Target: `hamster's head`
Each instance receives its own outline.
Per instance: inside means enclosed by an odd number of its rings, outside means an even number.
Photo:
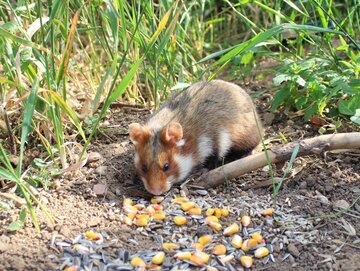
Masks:
[[[183,133],[182,126],[176,122],[172,122],[160,130],[156,131],[136,123],[131,124],[129,127],[129,134],[131,140],[135,146],[135,166],[138,174],[142,180],[147,191],[155,195],[160,195],[169,190],[172,184],[179,181],[179,168],[175,160],[175,156],[179,151],[179,149],[183,143]]]

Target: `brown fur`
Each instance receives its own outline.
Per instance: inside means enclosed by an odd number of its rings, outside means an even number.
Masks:
[[[198,147],[198,141],[201,136],[205,136],[210,140],[212,149],[211,155],[216,155],[223,146],[219,146],[219,132],[225,129],[230,133],[231,147],[228,151],[237,152],[250,151],[260,143],[260,136],[257,130],[254,114],[255,109],[251,99],[243,89],[234,84],[219,80],[214,80],[209,82],[199,82],[184,91],[173,96],[151,117],[145,125],[135,124],[130,125],[129,130],[131,140],[135,143],[136,151],[139,160],[136,165],[139,175],[143,177],[144,183],[147,189],[154,194],[167,191],[170,187],[165,183],[168,177],[173,176],[174,182],[182,181],[178,179],[181,174],[179,171],[181,167],[176,162],[174,158],[177,154],[192,157],[193,167],[205,162],[205,158],[201,159],[201,151]],[[167,162],[170,167],[169,171],[164,172],[163,167]],[[142,169],[143,165],[148,165],[148,172],[144,173]],[[185,145],[180,146],[183,138]]]

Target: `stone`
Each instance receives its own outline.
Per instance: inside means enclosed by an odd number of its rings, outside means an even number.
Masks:
[[[294,243],[289,243],[287,247],[288,252],[292,255],[297,258],[298,256],[299,258],[300,253],[298,249],[295,245]]]

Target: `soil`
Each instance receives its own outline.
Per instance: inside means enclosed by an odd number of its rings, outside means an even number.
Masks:
[[[51,244],[51,237],[58,236],[71,239],[88,230],[103,231],[117,240],[113,245],[114,248],[124,248],[132,252],[137,251],[141,248],[154,249],[158,246],[152,238],[120,222],[121,202],[124,197],[140,197],[149,198],[136,178],[133,165],[133,147],[128,138],[127,131],[128,124],[134,121],[141,122],[150,112],[137,108],[119,108],[113,107],[111,113],[103,123],[101,132],[93,141],[89,151],[100,153],[99,159],[90,162],[80,169],[67,173],[60,178],[54,179],[50,190],[39,190],[39,198],[55,219],[55,224],[50,224],[39,208],[37,212],[41,225],[41,232],[37,233],[28,218],[24,228],[16,232],[7,231],[8,224],[17,219],[17,211],[0,211],[0,270],[56,270],[62,267],[59,262],[62,252]],[[281,245],[274,245],[275,263],[255,266],[253,270],[360,270],[360,204],[358,200],[360,196],[360,153],[353,150],[338,152],[329,152],[317,157],[313,156],[297,158],[290,176],[283,184],[278,197],[278,205],[287,216],[278,216],[278,225],[273,225],[273,234],[282,240]],[[270,114],[267,100],[263,98],[256,101],[264,120],[265,134],[270,145],[281,144],[280,132],[289,142],[318,135],[318,127],[303,122],[302,116],[287,117],[282,114]],[[254,205],[262,198],[268,198],[270,207],[273,193],[271,185],[256,186],[270,179],[267,168],[262,168],[231,181],[229,187],[221,186],[209,190],[209,196],[222,194],[230,200],[234,197],[249,197]],[[351,209],[338,216],[334,216],[337,205],[351,205]],[[285,165],[278,165],[274,168],[276,177],[282,176]],[[106,192],[94,191],[94,185],[105,184]],[[339,132],[352,132],[354,127],[340,127]],[[191,189],[186,189],[182,192],[196,196]],[[171,193],[179,193],[179,187],[175,187]],[[130,238],[137,240],[138,244],[129,241]]]

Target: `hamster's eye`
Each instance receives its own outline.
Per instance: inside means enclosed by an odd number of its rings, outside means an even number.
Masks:
[[[146,164],[143,164],[142,166],[142,170],[145,174],[146,172],[147,174],[148,168]]]
[[[169,170],[170,168],[170,167],[169,163],[165,163],[163,167],[163,171],[165,172]]]

